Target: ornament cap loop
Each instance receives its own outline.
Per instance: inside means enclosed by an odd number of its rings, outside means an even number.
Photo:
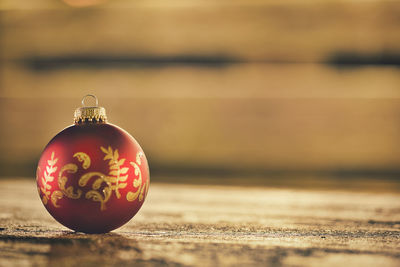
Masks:
[[[98,106],[98,100],[96,96],[94,95],[89,94],[85,96],[84,96],[82,100],[82,107],[76,109],[74,115],[74,120],[75,124],[94,123],[106,123],[107,119],[106,112],[104,108]],[[84,101],[89,97],[94,98],[96,106],[87,106],[85,103],[88,101]]]
[[[85,100],[89,97],[93,98],[94,99],[96,104],[95,105],[97,108],[98,106],[98,99],[95,95],[89,94],[87,95],[85,95],[82,99],[81,104],[82,102],[82,107],[88,107],[90,106],[85,104]]]

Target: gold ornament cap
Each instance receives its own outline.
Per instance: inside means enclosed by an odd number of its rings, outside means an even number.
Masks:
[[[85,96],[84,96],[82,100],[82,107],[76,109],[74,115],[74,124],[93,123],[105,123],[107,122],[107,118],[105,108],[101,107],[98,106],[98,100],[96,96],[94,95],[89,94]],[[95,101],[95,106],[89,106],[86,104],[87,98],[93,98]]]

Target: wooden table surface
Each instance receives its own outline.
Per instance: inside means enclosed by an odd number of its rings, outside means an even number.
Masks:
[[[111,233],[102,235],[89,235],[73,232],[58,224],[46,211],[37,195],[35,181],[31,179],[0,179],[0,266],[152,266],[156,265],[179,266],[267,266],[376,266],[400,266],[400,195],[395,193],[352,192],[348,191],[279,189],[262,187],[216,186],[163,184],[152,183],[149,192],[149,196],[141,210],[128,224]]]

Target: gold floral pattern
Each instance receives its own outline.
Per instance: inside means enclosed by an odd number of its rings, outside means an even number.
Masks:
[[[53,174],[55,173],[57,169],[56,164],[58,160],[57,158],[54,158],[56,153],[52,152],[51,157],[48,161],[47,159],[48,166],[47,164],[46,169],[44,172],[44,174],[41,179],[42,181],[42,185],[41,190],[43,194],[42,201],[45,204],[47,204],[50,197],[51,191],[48,191],[52,188],[50,184],[47,183],[52,182],[53,182],[54,178]]]
[[[139,166],[141,165],[141,158],[144,154],[142,152],[138,152],[136,158],[136,162],[130,162],[130,163],[134,168],[135,174],[137,177],[137,179],[134,179],[133,183],[133,187],[138,188],[138,189],[135,193],[131,192],[127,192],[126,199],[129,201],[133,201],[137,199],[139,196],[139,201],[142,201],[145,193],[147,195],[148,188],[149,182],[147,178],[145,185],[144,183],[143,185],[141,171]]]
[[[90,190],[85,193],[85,198],[90,199],[96,202],[100,202],[100,210],[106,210],[106,204],[114,192],[117,199],[121,198],[121,194],[120,189],[126,188],[127,184],[129,167],[124,167],[125,158],[120,158],[118,149],[113,150],[109,145],[108,148],[100,147],[101,151],[105,154],[103,160],[108,161],[109,171],[107,175],[101,172],[88,172],[82,175],[78,180],[79,187],[83,187],[87,186],[90,180],[93,180]],[[49,198],[54,207],[61,207],[57,202],[64,197],[72,199],[80,199],[84,192],[79,188],[76,189],[72,186],[67,186],[68,179],[67,174],[73,174],[77,172],[79,168],[75,163],[69,163],[62,166],[58,174],[58,184],[59,190],[50,192],[51,187],[48,183],[54,181],[54,174],[58,167],[56,166],[57,160],[53,151],[51,157],[48,161],[48,165],[42,179],[42,185],[40,189],[43,194],[42,201],[47,206]],[[145,155],[139,151],[136,156],[136,162],[129,162],[134,169],[135,178],[133,181],[133,187],[137,188],[136,192],[129,191],[126,195],[126,199],[131,202],[137,199],[142,202],[147,194],[149,183],[148,178],[144,184],[140,167],[141,163],[141,158]],[[91,164],[91,160],[88,154],[81,152],[77,152],[72,156],[82,163],[82,169],[88,169]]]
[[[64,176],[65,172],[70,173],[76,173],[78,169],[78,165],[71,163],[65,165],[60,169],[58,178],[58,182],[59,188],[61,191],[61,198],[57,199],[61,199],[63,194],[64,195],[73,199],[78,199],[82,196],[82,191],[79,189],[76,190],[76,193],[74,193],[74,189],[72,186],[66,187],[66,184],[68,180],[67,176]]]
[[[93,177],[97,177],[92,185],[92,189],[86,193],[85,197],[101,203],[100,209],[105,211],[106,207],[105,204],[109,199],[114,191],[117,198],[121,197],[119,190],[120,188],[124,188],[127,186],[126,182],[128,177],[127,173],[129,169],[128,167],[122,167],[125,161],[125,158],[119,159],[118,149],[113,150],[109,145],[108,149],[102,147],[100,148],[105,154],[104,160],[109,160],[109,171],[108,176],[100,172],[90,172],[83,175],[79,180],[79,185],[83,187],[87,185],[88,181]],[[100,192],[99,189],[104,182],[107,185]]]
[[[84,169],[88,169],[90,167],[91,163],[90,157],[85,153],[83,152],[78,152],[74,154],[73,157],[75,157],[79,160],[78,161],[82,162],[82,166]]]

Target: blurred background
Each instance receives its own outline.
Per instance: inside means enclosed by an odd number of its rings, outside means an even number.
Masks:
[[[0,177],[29,177],[34,179],[37,161],[43,148],[54,135],[72,123],[74,109],[80,106],[81,98],[86,94],[95,94],[106,109],[111,122],[127,130],[140,142],[148,157],[154,182],[249,185],[279,187],[358,189],[400,191],[400,2],[384,0],[315,0],[293,1],[263,0],[188,0],[184,1],[162,0],[36,0],[1,0],[0,6]]]

